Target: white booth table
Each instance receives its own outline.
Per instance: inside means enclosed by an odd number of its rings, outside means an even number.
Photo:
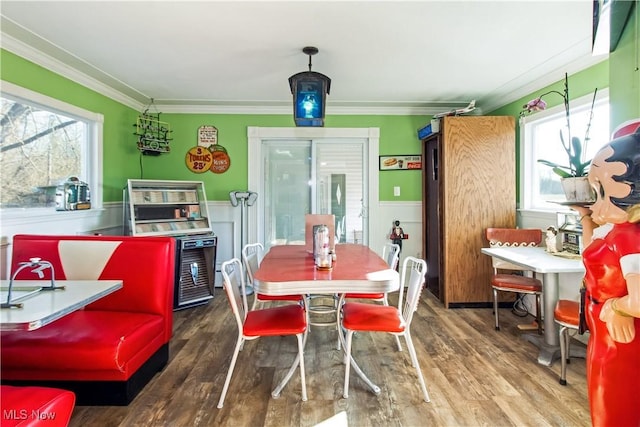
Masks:
[[[554,320],[553,315],[559,292],[559,275],[563,273],[580,273],[586,271],[581,259],[573,259],[547,253],[543,247],[495,247],[493,248],[482,248],[481,253],[517,265],[524,269],[533,271],[542,282],[543,288],[542,294],[544,319],[544,333],[542,343],[539,336],[527,335],[525,337],[540,348],[538,363],[550,366],[559,351],[559,329]]]
[[[50,285],[50,281],[28,280],[14,280],[13,299],[19,297],[21,293],[25,293],[25,297],[18,300],[22,307],[4,308],[0,309],[0,331],[28,331],[40,328],[101,298],[121,288],[123,284],[121,280],[56,280],[55,285],[65,289],[51,290],[41,290],[28,295],[24,289],[36,288],[45,288]],[[9,280],[0,280],[2,302],[6,302]]]

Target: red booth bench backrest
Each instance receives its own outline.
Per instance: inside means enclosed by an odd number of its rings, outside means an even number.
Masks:
[[[159,314],[165,317],[166,341],[170,339],[172,332],[172,319],[175,265],[175,239],[167,237],[97,236],[15,235],[13,239],[12,256],[12,274],[18,267],[20,262],[24,262],[35,256],[49,262],[54,266],[55,280],[104,280],[115,279],[123,281],[123,288],[87,306],[84,310],[122,311]],[[24,268],[16,278],[28,280],[38,279],[37,275]],[[51,278],[51,270],[46,268],[44,280]]]

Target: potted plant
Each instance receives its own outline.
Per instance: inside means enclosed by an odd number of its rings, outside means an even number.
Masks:
[[[551,94],[560,95],[563,99],[566,121],[566,133],[560,128],[559,135],[562,146],[567,156],[568,163],[559,163],[539,158],[538,162],[552,168],[553,172],[559,176],[568,201],[591,201],[595,199],[587,178],[591,159],[585,159],[587,145],[589,140],[589,133],[595,100],[596,100],[597,88],[595,89],[591,106],[590,116],[583,140],[576,136],[571,135],[568,76],[565,72],[563,93],[553,89],[526,103],[520,114],[520,118],[533,112],[546,109],[547,103],[543,100],[544,96]]]

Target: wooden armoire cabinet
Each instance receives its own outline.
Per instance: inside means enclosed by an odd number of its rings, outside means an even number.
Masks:
[[[516,184],[515,119],[510,116],[450,116],[441,119],[440,131],[423,138],[423,237],[424,255],[428,265],[427,278],[427,289],[441,301],[446,308],[461,307],[490,307],[493,299],[489,282],[492,270],[490,258],[480,252],[485,243],[484,230],[488,227],[514,227],[516,223]]]

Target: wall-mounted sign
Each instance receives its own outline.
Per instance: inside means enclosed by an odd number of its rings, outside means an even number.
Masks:
[[[218,143],[218,131],[216,127],[204,125],[198,128],[198,145],[190,149],[187,153],[185,160],[188,169],[195,173],[203,173],[209,171],[218,174],[226,172],[231,165],[231,161],[226,149]]]
[[[212,126],[202,125],[198,130],[198,146],[208,147],[212,145],[217,144],[218,140],[218,131],[216,127]]]
[[[209,149],[212,155],[212,163],[209,169],[211,172],[220,174],[225,172],[229,169],[231,162],[230,158],[225,148],[218,144],[210,145]]]
[[[138,138],[137,143],[138,149],[145,155],[157,155],[171,151],[169,145],[171,131],[169,123],[160,121],[160,113],[152,114],[146,111],[138,117],[135,126],[136,130],[134,133]]]
[[[418,170],[422,169],[422,155],[393,155],[391,156],[379,156],[379,170]]]
[[[188,169],[195,173],[202,173],[206,172],[211,168],[213,161],[213,156],[211,152],[205,147],[198,146],[190,148],[185,157],[185,162]]]

